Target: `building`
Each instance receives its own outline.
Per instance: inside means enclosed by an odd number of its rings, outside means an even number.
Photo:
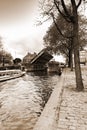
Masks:
[[[35,52],[32,54],[28,52],[27,54],[23,59],[23,65],[25,65],[29,64],[32,59],[37,55]]]
[[[85,51],[80,51],[80,64],[82,64],[86,65],[87,59],[87,51],[83,50]]]
[[[82,64],[86,65],[87,59],[87,50],[83,50],[79,52],[80,56],[80,64]],[[74,54],[73,56],[73,67],[74,65]]]

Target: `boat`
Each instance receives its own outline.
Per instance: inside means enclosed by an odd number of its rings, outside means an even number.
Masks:
[[[20,70],[1,70],[0,73],[0,82],[1,82],[13,79],[21,77],[25,75],[25,72]]]

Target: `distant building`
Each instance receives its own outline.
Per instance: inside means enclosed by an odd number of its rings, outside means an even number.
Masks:
[[[85,50],[81,51],[80,52],[80,63],[85,65],[87,61],[87,51]]]
[[[32,54],[28,52],[27,54],[23,59],[23,63],[24,65],[29,64],[32,59],[37,55],[35,52]]]
[[[86,65],[87,59],[87,50],[83,50],[81,51],[80,52],[80,64],[82,64]],[[74,64],[74,54],[73,56],[73,66]]]

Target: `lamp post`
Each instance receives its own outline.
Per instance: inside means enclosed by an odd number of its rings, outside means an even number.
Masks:
[[[4,65],[4,56],[3,47],[2,50],[2,65],[4,68],[5,63]]]
[[[4,55],[3,58],[3,68],[5,64],[4,63]]]

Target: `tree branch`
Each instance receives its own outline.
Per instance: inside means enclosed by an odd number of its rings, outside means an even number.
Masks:
[[[51,19],[51,16],[48,17],[48,18],[43,21],[37,21],[37,24],[35,25],[40,26],[41,25],[50,19]]]
[[[69,56],[68,53],[64,50],[66,49],[60,49],[62,48],[58,49],[60,50],[68,57]]]
[[[56,0],[54,0],[54,3],[57,9],[62,16],[67,22],[71,22],[70,18],[69,20],[68,17],[64,14],[63,14],[59,7],[59,4],[60,3],[56,2]]]
[[[65,36],[61,31],[55,20],[53,13],[51,13],[51,15],[53,19],[53,21],[58,31],[61,35],[62,37],[67,38],[69,38],[67,39],[74,37],[72,36]]]
[[[71,21],[71,16],[68,11],[65,4],[64,0],[61,0],[62,6],[65,12],[65,13],[70,19]]]
[[[71,47],[66,44],[62,42],[62,45],[68,49],[71,49],[69,48]]]
[[[76,6],[76,4],[75,0],[71,0],[72,5],[73,6],[71,7]]]
[[[77,5],[77,9],[79,7],[82,1],[83,0],[79,0],[78,4]]]

